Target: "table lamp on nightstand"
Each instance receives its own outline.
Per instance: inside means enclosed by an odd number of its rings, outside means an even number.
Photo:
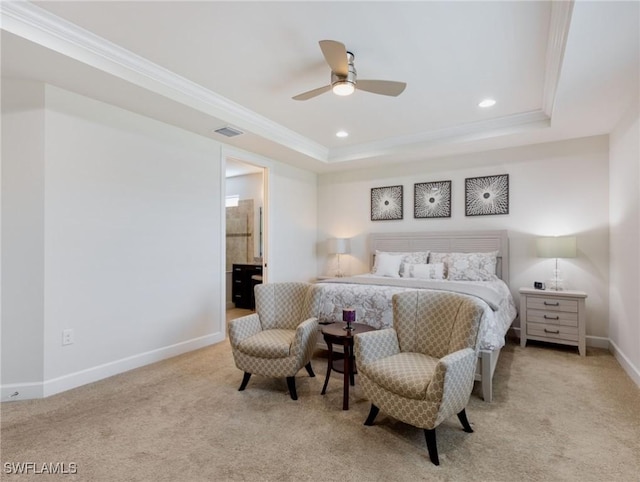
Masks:
[[[575,258],[577,254],[576,243],[576,236],[562,236],[560,237],[544,237],[538,238],[536,242],[537,252],[537,256],[543,258],[555,258],[555,268],[553,271],[553,277],[549,283],[548,289],[558,291],[562,291],[564,287],[558,267],[558,258]]]
[[[330,238],[328,241],[328,254],[337,254],[337,269],[335,275],[336,277],[340,277],[345,276],[341,269],[340,262],[340,258],[342,254],[346,254],[350,253],[350,239],[346,238]]]

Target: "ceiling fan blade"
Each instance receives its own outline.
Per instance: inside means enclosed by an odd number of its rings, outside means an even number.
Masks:
[[[322,87],[311,90],[297,95],[292,98],[294,100],[307,100],[317,96],[330,90],[332,85],[327,85]]]
[[[381,80],[362,80],[358,79],[356,86],[357,89],[367,91],[372,93],[390,96],[398,96],[406,89],[406,83],[402,82]]]
[[[347,57],[347,51],[345,46],[343,43],[331,40],[324,40],[319,41],[320,47],[327,62],[334,73],[340,76],[348,76],[349,68]]]

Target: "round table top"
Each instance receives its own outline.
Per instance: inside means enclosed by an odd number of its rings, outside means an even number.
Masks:
[[[347,338],[351,337],[356,334],[376,330],[376,329],[368,325],[360,323],[351,323],[353,330],[345,330],[346,323],[342,322],[338,322],[327,325],[324,325],[321,330],[323,334],[331,336],[338,338]]]

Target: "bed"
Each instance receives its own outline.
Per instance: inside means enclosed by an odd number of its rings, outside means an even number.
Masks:
[[[452,291],[479,298],[485,306],[477,343],[478,361],[475,379],[480,382],[483,400],[490,402],[493,397],[492,378],[506,334],[517,314],[516,306],[509,289],[509,252],[507,230],[493,231],[401,233],[374,233],[369,236],[369,251],[372,273],[344,278],[327,279],[316,284],[319,302],[316,306],[317,314],[320,324],[342,321],[342,309],[348,307],[356,308],[358,322],[370,325],[378,329],[393,326],[391,298],[396,292],[419,289],[431,289]],[[495,272],[495,276],[477,276],[467,260],[474,262],[478,259],[491,258],[490,269]],[[385,275],[386,261],[392,258],[395,263],[401,255],[406,263],[400,262],[401,277]],[[432,275],[420,275],[427,267]],[[460,261],[469,271],[460,270]],[[416,278],[410,271],[416,269]],[[397,269],[395,264],[390,271]]]

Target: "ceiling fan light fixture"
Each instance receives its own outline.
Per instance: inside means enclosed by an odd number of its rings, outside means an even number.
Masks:
[[[333,83],[332,88],[333,93],[340,96],[346,96],[351,95],[355,91],[355,87],[354,83],[347,80],[343,80],[345,81],[340,81]]]

